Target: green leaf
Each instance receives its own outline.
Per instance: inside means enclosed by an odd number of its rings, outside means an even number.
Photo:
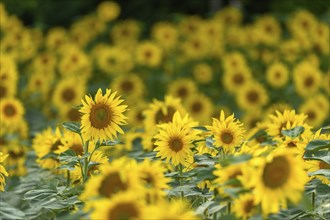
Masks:
[[[317,160],[322,161],[328,164],[330,164],[330,151],[325,150],[327,151],[322,150],[324,151],[306,151],[304,155],[304,159],[307,160]]]
[[[125,143],[121,142],[118,140],[110,141],[112,140],[106,140],[108,141],[104,141],[99,145],[102,146],[115,146],[119,144],[123,144]]]
[[[304,131],[306,129],[302,126],[297,126],[297,127],[287,130],[283,130],[281,131],[282,135],[283,135],[293,138],[300,136]]]
[[[323,127],[321,129],[321,134],[329,134],[330,132],[330,124],[329,126]]]
[[[206,131],[204,132],[209,131],[206,127],[202,126],[195,126],[197,127],[193,127],[193,129],[197,130]]]
[[[71,108],[79,110],[84,106],[81,104],[79,105],[74,106]]]
[[[23,200],[38,200],[46,198],[47,199],[51,197],[55,197],[57,195],[57,191],[53,189],[34,189],[36,190],[31,190],[25,193],[23,197]]]
[[[14,207],[2,200],[0,200],[0,219],[26,219],[25,213],[18,209]]]
[[[328,198],[330,190],[330,186],[329,186],[325,184],[321,184],[317,186],[316,189],[316,193],[320,195],[326,195]]]
[[[76,122],[65,122],[61,124],[63,125],[62,126],[66,129],[68,130],[76,133],[79,134],[81,133],[80,126],[80,124]]]
[[[327,148],[330,148],[330,140],[313,140],[311,141],[307,144],[307,145],[305,150],[308,151],[314,151]]]
[[[309,176],[320,175],[327,177],[329,180],[330,178],[330,169],[322,169],[309,173]]]

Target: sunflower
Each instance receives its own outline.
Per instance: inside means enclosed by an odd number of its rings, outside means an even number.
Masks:
[[[106,1],[99,4],[97,8],[97,14],[100,20],[104,22],[108,22],[114,20],[119,16],[120,12],[120,6],[115,2],[110,1]]]
[[[193,80],[185,78],[180,78],[182,79],[178,79],[172,82],[171,83],[168,87],[167,92],[168,90],[167,94],[171,95],[174,97],[182,98],[181,99],[182,101],[186,101],[186,99],[192,96],[196,93],[197,89],[196,85]]]
[[[150,161],[149,159],[145,159],[142,163],[138,164],[139,175],[145,189],[146,197],[146,201],[148,201],[148,203],[156,203],[161,198],[165,196],[166,194],[164,190],[168,189],[170,188],[168,184],[170,181],[170,179],[164,176],[166,170],[162,162],[160,161]]]
[[[3,167],[3,163],[9,155],[10,154],[3,154],[1,151],[0,153],[0,191],[4,191],[5,181],[5,176],[8,176],[8,174],[4,166]]]
[[[225,190],[226,189],[231,188],[240,187],[240,182],[234,182],[237,181],[242,175],[242,167],[246,165],[245,163],[240,163],[236,164],[232,164],[224,167],[219,164],[215,165],[216,169],[213,173],[216,177],[216,178],[213,182],[213,184],[221,195],[228,196]]]
[[[110,163],[103,164],[99,169],[100,173],[87,180],[84,191],[80,197],[83,201],[88,201],[94,198],[110,198],[117,194],[129,191],[134,192],[142,192],[143,187],[141,182],[138,176],[136,162],[126,158],[122,158],[114,160]]]
[[[192,142],[197,139],[198,131],[193,129],[193,127],[199,125],[193,121],[186,115],[182,118],[179,112],[176,112],[173,117],[173,121],[168,123],[163,124],[158,127],[158,132],[154,137],[156,140],[155,144],[157,147],[153,150],[157,152],[157,157],[161,157],[161,159],[166,159],[167,163],[171,160],[172,164],[176,165],[180,164],[184,165],[186,161],[193,157],[193,154],[191,149],[193,146]]]
[[[223,110],[221,110],[219,120],[213,117],[213,121],[212,126],[206,126],[212,136],[214,141],[214,145],[217,147],[222,147],[225,153],[235,152],[235,147],[242,143],[244,137],[243,135],[244,131],[242,127],[243,125],[240,121],[235,118],[234,119],[234,114],[226,118]]]
[[[308,179],[304,169],[304,164],[302,159],[295,156],[294,150],[280,148],[274,151],[264,158],[254,158],[250,165],[246,167],[247,169],[243,171],[242,183],[248,188],[252,188],[256,203],[260,202],[263,215],[266,215],[270,213],[277,213],[280,211],[280,207],[286,210],[287,206],[287,199],[296,205],[300,200],[304,190],[304,186]]]
[[[23,106],[20,100],[13,98],[5,98],[0,100],[0,116],[1,120],[0,123],[1,129],[4,129],[11,132],[15,131],[19,128],[20,122],[21,124],[23,120],[24,122],[23,116],[25,111]]]
[[[311,64],[307,62],[302,62],[295,67],[293,71],[293,79],[295,86],[296,91],[299,95],[303,97],[307,97],[312,95],[316,93],[318,91],[321,84],[322,76],[320,72],[316,67]]]
[[[12,97],[16,94],[18,77],[17,70],[14,60],[9,56],[1,53],[0,56],[1,56],[0,63],[0,82],[1,80],[0,89],[0,97],[1,99],[7,97]]]
[[[59,114],[62,122],[63,121],[80,122],[81,120],[81,112],[79,112],[79,109],[70,107],[64,107],[64,106],[60,109]]]
[[[237,52],[231,52],[233,53],[226,54],[223,59],[223,64],[225,72],[229,71],[233,71],[239,69],[239,68],[243,68],[248,66],[244,57],[241,53]]]
[[[241,195],[236,199],[233,202],[233,211],[237,217],[243,218],[245,220],[257,213],[257,209],[256,205],[257,205],[253,194],[246,193],[246,194]]]
[[[280,88],[286,85],[288,81],[289,75],[287,67],[284,64],[280,63],[274,63],[268,67],[266,74],[266,79],[269,84],[273,87],[278,88]]]
[[[317,160],[307,160],[309,161],[305,161],[308,169],[308,172],[311,173],[319,170],[322,169],[330,170],[330,164],[327,163],[323,161]],[[311,178],[312,179],[316,178],[322,181],[322,183],[326,184],[326,185],[330,184],[330,179],[325,176],[321,175],[312,175]]]
[[[267,104],[268,100],[268,97],[267,92],[264,87],[260,83],[256,82],[251,82],[239,90],[237,95],[236,97],[239,107],[245,110],[253,110],[258,109],[262,107]]]
[[[209,54],[210,50],[210,44],[205,37],[200,35],[196,35],[191,37],[186,40],[181,44],[179,45],[181,46],[180,49],[182,51],[184,58],[188,59],[192,59],[197,60],[202,58]]]
[[[65,29],[63,28],[56,27],[49,30],[45,39],[45,43],[47,48],[51,50],[54,49],[58,49],[62,46],[68,42],[68,37]]]
[[[48,76],[48,74],[45,78],[45,74],[44,74],[40,72],[35,72],[29,76],[27,84],[27,93],[30,94],[37,94],[41,96],[40,98],[44,101],[47,97],[48,99],[48,93],[50,89],[52,80],[51,81],[52,76]]]
[[[213,113],[213,106],[212,102],[206,95],[202,94],[197,94],[193,96],[192,96],[186,100],[185,104],[186,108],[190,114],[192,118],[202,123],[208,123],[210,120]]]
[[[140,142],[141,142],[142,138],[144,135],[144,134],[140,132],[128,131],[123,138],[124,145],[123,143],[122,147],[127,151],[131,151],[134,150],[134,146]]]
[[[243,16],[241,12],[238,8],[232,7],[226,7],[219,11],[215,14],[215,18],[217,19],[223,24],[227,26],[234,26],[240,24]]]
[[[150,67],[156,67],[160,65],[162,61],[162,49],[156,44],[151,42],[145,41],[147,42],[140,43],[136,48],[136,62],[141,65],[144,65]]]
[[[178,34],[176,29],[174,25],[170,23],[164,22],[157,22],[152,28],[152,36],[155,41],[167,51],[173,49],[175,46],[177,42]]]
[[[77,83],[77,78],[73,77],[66,77],[58,82],[55,88],[55,90],[53,94],[53,104],[59,109],[67,107],[70,107],[77,106],[85,93],[85,87],[84,82]]]
[[[237,93],[243,86],[247,85],[247,83],[251,81],[252,76],[251,75],[249,68],[245,67],[238,67],[233,70],[225,71],[225,72],[223,76],[223,84],[227,91],[231,92],[232,93]]]
[[[193,74],[194,78],[198,83],[202,84],[206,84],[211,82],[213,77],[213,71],[210,65],[209,65],[205,63],[202,63],[195,65],[193,69]]]
[[[121,46],[126,49],[131,49],[136,43],[139,37],[141,30],[139,23],[135,20],[126,20],[118,22],[114,25],[114,26],[111,32],[111,38],[113,41],[115,45],[117,45]]]
[[[167,123],[171,121],[172,121],[174,113],[179,110],[180,114],[184,114],[185,110],[182,105],[180,99],[176,98],[174,98],[171,96],[166,96],[164,101],[154,100],[153,101],[149,106],[143,113],[145,118],[144,121],[146,131],[154,131],[155,126],[158,124]]]
[[[114,196],[110,199],[105,199],[99,200],[94,202],[95,209],[91,212],[91,219],[94,220],[106,219],[111,220],[129,220],[146,219],[147,216],[145,212],[145,205],[143,201],[138,194],[132,192],[127,193],[122,193]]]
[[[10,176],[22,176],[26,174],[27,170],[25,162],[26,162],[27,151],[26,147],[22,146],[22,144],[20,144],[20,140],[11,138],[6,136],[0,136],[0,147],[3,151],[4,154],[9,154],[9,157],[3,163],[7,169],[8,172]]]
[[[200,219],[194,212],[190,207],[192,207],[191,206],[188,201],[184,200],[176,199],[177,200],[172,200],[170,201],[164,200],[155,205],[151,205],[146,208],[146,213],[149,213],[148,214],[145,219],[153,219],[157,220],[170,219],[182,219],[196,220]]]
[[[317,102],[317,101],[314,97],[307,99],[304,103],[303,102],[299,108],[299,112],[307,115],[306,122],[308,124],[314,127],[318,127],[322,125],[324,121],[328,118],[328,111],[324,111],[324,109],[320,108],[320,107]]]
[[[109,87],[121,94],[125,98],[132,101],[133,102],[137,100],[142,97],[145,91],[145,88],[143,80],[138,76],[140,75],[132,73],[130,74],[126,74],[120,75],[113,79]]]
[[[127,109],[127,105],[120,105],[123,101],[119,97],[115,97],[118,92],[111,93],[111,90],[107,89],[105,95],[102,95],[102,91],[103,90],[99,89],[96,94],[94,100],[89,96],[85,95],[85,100],[82,100],[83,106],[79,111],[82,113],[81,122],[81,130],[84,140],[85,141],[90,140],[95,141],[99,140],[102,141],[108,139],[112,140],[117,137],[117,132],[122,134],[124,133],[120,126],[126,124],[126,118],[123,114]]]
[[[131,127],[138,128],[142,128],[143,126],[144,121],[145,117],[143,113],[146,109],[147,108],[147,104],[143,101],[141,99],[134,107],[134,108],[129,111],[128,111],[127,115],[128,119],[128,125]]]
[[[281,29],[279,24],[276,19],[272,16],[266,15],[268,16],[263,16],[259,18],[258,19],[255,23],[255,27],[257,32],[259,33],[258,36],[259,37],[258,41],[263,44],[270,45],[274,45],[278,43],[280,39],[281,35]]]
[[[282,130],[288,130],[293,128],[297,126],[302,126],[306,129],[303,133],[310,133],[310,131],[311,127],[307,124],[305,122],[306,117],[307,119],[307,115],[303,114],[296,114],[295,110],[285,110],[282,112],[276,111],[276,114],[272,115],[269,115],[270,120],[267,125],[267,130],[266,130],[269,135],[274,137],[279,138],[283,137],[282,133]]]

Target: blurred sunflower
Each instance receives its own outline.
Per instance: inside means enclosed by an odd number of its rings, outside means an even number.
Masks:
[[[228,91],[232,93],[237,93],[242,87],[246,85],[250,82],[252,78],[249,68],[245,67],[238,67],[233,70],[225,71],[225,72],[222,79],[223,85],[226,89]]]
[[[132,192],[128,193],[124,193],[113,196],[111,199],[106,199],[100,200],[95,202],[95,208],[91,214],[91,219],[94,220],[106,219],[113,220],[126,220],[144,219],[148,216],[145,212],[145,206],[144,202],[138,194]]]
[[[17,88],[18,73],[17,72],[16,65],[13,59],[9,56],[5,54],[1,53],[0,56],[1,56],[0,63],[0,82],[1,80],[0,89],[0,97],[1,99],[6,97],[11,98],[15,96]]]
[[[280,149],[271,153],[265,158],[255,158],[252,163],[255,168],[249,170],[252,172],[243,173],[242,182],[247,188],[252,188],[256,203],[260,202],[263,215],[266,215],[270,213],[278,213],[280,208],[287,209],[287,199],[296,205],[300,200],[304,190],[304,186],[308,179],[304,169],[303,159],[296,157],[294,152],[288,149]]]
[[[127,114],[128,126],[136,128],[142,128],[144,124],[143,125],[145,117],[143,113],[147,108],[147,104],[143,101],[141,101],[134,105],[134,108],[127,112]]]
[[[180,113],[176,112],[173,117],[172,122],[166,123],[158,126],[158,133],[154,137],[156,140],[155,144],[157,147],[153,150],[157,152],[157,157],[161,157],[161,159],[166,159],[167,164],[171,159],[171,163],[175,165],[182,164],[183,166],[188,159],[193,157],[193,153],[191,149],[193,146],[192,142],[197,139],[198,131],[192,128],[199,124],[191,120],[188,115],[181,117]]]
[[[77,83],[77,78],[75,77],[67,77],[62,79],[56,84],[54,92],[52,98],[54,106],[56,106],[57,109],[61,109],[66,107],[70,107],[77,106],[84,95],[86,90],[84,82]]]
[[[266,105],[268,101],[268,97],[267,92],[263,86],[263,85],[258,82],[251,82],[239,90],[237,95],[236,97],[239,107],[245,110],[253,110],[261,108]]]
[[[164,101],[160,101],[155,99],[143,113],[145,117],[144,122],[146,131],[154,131],[154,129],[157,124],[166,123],[172,121],[174,113],[179,110],[180,114],[184,114],[185,110],[182,105],[179,98],[174,98],[171,96],[165,96],[165,100]]]
[[[296,91],[300,96],[305,97],[311,96],[317,92],[321,84],[321,74],[319,70],[314,66],[309,63],[305,62],[299,64],[294,68],[293,73],[293,79]]]
[[[219,120],[215,118],[213,118],[213,122],[211,126],[207,126],[205,127],[209,130],[213,140],[215,141],[214,144],[217,147],[221,147],[224,151],[226,153],[234,152],[235,151],[235,147],[239,145],[243,141],[244,135],[243,136],[244,131],[242,127],[243,125],[240,121],[235,118],[233,114],[230,116],[226,118],[223,110],[221,110]]]
[[[101,21],[108,22],[109,22],[116,19],[119,15],[121,10],[119,5],[115,2],[111,1],[106,1],[100,3],[97,8],[97,15]]]
[[[299,113],[301,113],[307,115],[306,122],[308,124],[316,128],[321,126],[328,116],[328,111],[324,111],[325,109],[320,108],[320,107],[317,102],[317,101],[314,96],[313,97],[308,99],[303,102],[299,108]]]
[[[162,47],[163,47],[165,52],[168,51],[172,49],[176,46],[178,39],[178,35],[177,30],[174,24],[169,23],[165,22],[157,22],[152,28],[152,38]]]
[[[132,45],[134,47],[137,42],[140,35],[141,29],[138,22],[135,20],[125,20],[119,22],[115,24],[111,32],[111,38],[115,45],[120,46],[126,49],[132,49]]]
[[[90,140],[95,141],[101,141],[108,139],[112,140],[112,139],[117,137],[117,132],[122,134],[124,133],[120,126],[126,124],[126,118],[123,114],[127,109],[127,105],[120,105],[124,101],[119,98],[121,97],[116,97],[117,92],[111,93],[111,90],[107,89],[105,95],[102,95],[102,91],[100,88],[95,95],[94,100],[89,96],[85,95],[85,100],[82,100],[83,106],[79,111],[82,113],[81,122],[81,130],[84,141]]]
[[[187,101],[185,100],[192,96],[196,93],[197,89],[196,85],[193,80],[186,78],[182,78],[172,81],[171,83],[168,87],[167,92],[167,94],[171,95],[174,97],[180,98],[183,102]]]
[[[4,166],[3,167],[3,163],[9,155],[7,154],[3,154],[1,151],[0,153],[0,191],[4,191],[4,187],[6,183],[5,182],[5,176],[8,176],[8,174]]]
[[[0,123],[1,129],[4,129],[8,131],[12,132],[17,130],[24,119],[23,118],[25,111],[25,110],[20,100],[13,98],[5,98],[0,100],[0,117],[1,119]]]
[[[160,65],[162,61],[162,51],[160,47],[156,44],[152,42],[148,41],[146,41],[137,45],[136,50],[136,60],[137,64],[144,65],[150,67],[156,67]]]
[[[195,65],[193,69],[193,74],[194,78],[198,83],[202,84],[206,84],[212,81],[213,75],[213,71],[210,65],[209,65],[205,63],[202,63]]]
[[[132,74],[126,74],[120,75],[114,78],[110,85],[110,88],[119,93],[126,99],[130,100],[132,102],[136,101],[142,97],[145,91],[145,87],[143,81],[139,75],[134,73],[130,73]]]
[[[266,79],[269,85],[276,88],[280,88],[286,85],[288,81],[289,77],[288,69],[287,68],[284,64],[280,63],[274,63],[268,67],[266,74]]]
[[[2,150],[4,154],[9,154],[9,157],[3,163],[7,169],[8,172],[10,176],[23,176],[26,174],[27,170],[26,163],[25,165],[27,154],[27,148],[21,144],[19,139],[16,139],[8,138],[5,136],[1,136],[0,139],[0,147]]]
[[[192,96],[186,100],[184,105],[191,116],[193,118],[199,122],[203,124],[209,122],[212,116],[213,112],[213,104],[211,100],[208,96],[205,95],[200,93]]]
[[[245,220],[254,215],[257,213],[257,209],[256,205],[257,205],[255,201],[254,196],[253,194],[246,193],[242,195],[241,195],[236,199],[233,202],[233,211],[237,217],[243,218]]]

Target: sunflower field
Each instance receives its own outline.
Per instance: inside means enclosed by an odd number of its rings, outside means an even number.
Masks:
[[[67,27],[58,26],[47,29],[25,25],[15,14],[9,13],[4,3],[0,3],[0,219],[58,219],[126,220],[177,219],[251,219],[255,220],[304,219],[330,219],[330,120],[329,116],[330,76],[329,16],[323,17],[304,9],[296,10],[283,17],[265,14],[246,21],[243,12],[236,7],[224,7],[205,17],[180,13],[170,19],[155,22],[149,26],[136,19],[119,19],[122,9],[117,2],[102,1],[94,11],[78,18]]]

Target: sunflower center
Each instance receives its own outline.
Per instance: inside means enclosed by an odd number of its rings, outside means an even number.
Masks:
[[[244,212],[247,214],[251,212],[254,206],[254,202],[251,198],[250,200],[247,200],[244,204]]]
[[[172,107],[168,107],[167,112],[167,114],[164,114],[162,110],[160,108],[156,114],[155,118],[156,124],[162,123],[166,123],[172,121],[173,116],[176,110],[176,109]]]
[[[58,150],[59,146],[63,144],[62,143],[60,140],[57,140],[56,142],[52,144],[51,148],[51,152],[52,151]]]
[[[122,90],[128,92],[132,91],[134,87],[133,83],[129,81],[126,81],[122,83],[121,86]]]
[[[196,113],[200,112],[202,110],[203,106],[200,102],[196,102],[194,103],[193,103],[192,107],[192,111]]]
[[[138,219],[139,217],[139,211],[136,205],[130,202],[123,202],[116,205],[110,210],[108,215],[109,219],[118,220],[123,220]]]
[[[306,87],[311,87],[314,83],[314,78],[310,76],[308,76],[304,81],[305,88]]]
[[[143,122],[144,118],[143,113],[144,112],[140,111],[136,114],[136,120],[139,122]]]
[[[183,98],[187,96],[188,92],[186,88],[184,87],[182,87],[178,89],[177,93],[179,97]]]
[[[316,115],[314,111],[310,111],[306,114],[308,115],[308,119],[311,119],[312,120],[316,118]]]
[[[234,138],[232,134],[233,133],[227,132],[223,132],[221,135],[221,139],[223,143],[227,144],[231,144]]]
[[[237,73],[239,74],[235,74],[233,77],[233,80],[235,84],[240,85],[243,83],[244,83],[244,78],[241,74]]]
[[[147,186],[153,187],[154,185],[154,179],[152,175],[148,173],[146,173],[143,179],[145,181]]]
[[[280,187],[284,185],[287,181],[290,175],[290,165],[288,161],[285,157],[281,156],[279,156],[274,158],[272,162],[266,164],[263,171],[262,179],[265,185],[270,188],[275,189]]]
[[[274,75],[276,79],[280,79],[281,77],[281,73],[280,72],[276,72]]]
[[[95,105],[91,108],[90,119],[92,126],[98,129],[102,129],[108,127],[106,126],[110,125],[112,117],[112,113],[108,106],[107,106],[104,104],[100,103]]]
[[[0,98],[1,98],[5,97],[7,92],[7,88],[3,86],[0,86]]]
[[[183,144],[182,140],[176,137],[176,138],[171,139],[169,143],[169,145],[170,149],[176,152],[180,152],[178,151],[182,150],[183,146]]]
[[[22,151],[17,152],[13,151],[9,151],[8,154],[9,152],[10,158],[11,158],[15,160],[16,159],[20,158],[24,156],[24,152]]]
[[[292,142],[290,142],[286,145],[290,148],[293,148],[297,146],[294,142],[291,141]]]
[[[62,96],[63,100],[65,100],[67,102],[71,102],[75,97],[75,91],[70,88],[67,88],[62,91]]]
[[[118,172],[116,172],[108,174],[102,182],[98,190],[100,194],[104,196],[109,197],[116,193],[120,191],[124,191],[128,188],[127,184],[122,181]]]
[[[73,144],[70,148],[74,151],[76,151],[74,152],[78,155],[82,155],[83,153],[83,146],[80,144]]]
[[[12,117],[16,114],[17,110],[16,110],[15,106],[11,105],[12,104],[7,104],[4,108],[4,112],[7,117]]]
[[[256,103],[259,99],[259,94],[255,91],[249,91],[247,94],[247,99],[252,103]]]
[[[150,50],[146,50],[144,54],[144,55],[146,59],[150,59],[152,55],[151,51]]]

